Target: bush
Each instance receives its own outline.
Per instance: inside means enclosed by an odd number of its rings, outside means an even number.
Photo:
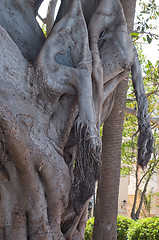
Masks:
[[[134,223],[135,222],[131,219],[127,217],[121,216],[119,215],[117,218],[117,240],[126,240],[127,235],[127,231],[130,225]],[[89,219],[86,226],[85,235],[85,240],[90,240],[92,239],[92,235],[94,222],[94,218],[90,218],[92,219]]]
[[[117,240],[159,240],[159,217],[147,218],[141,219],[137,221],[136,222],[131,219],[127,217],[121,216],[119,215],[117,219]],[[85,240],[90,240],[92,239],[92,235],[94,222],[94,218],[90,218],[92,219],[89,219],[86,226],[85,235]]]
[[[135,223],[128,231],[128,240],[158,240],[159,238],[159,217],[155,217],[151,218],[147,218],[141,219],[136,222]]]
[[[117,240],[126,240],[127,238],[127,232],[130,226],[133,225],[134,222],[135,221],[129,218],[124,216],[118,215],[117,220]]]
[[[92,235],[94,222],[94,218],[95,217],[91,218],[87,221],[85,232],[85,240],[91,240],[92,239]]]

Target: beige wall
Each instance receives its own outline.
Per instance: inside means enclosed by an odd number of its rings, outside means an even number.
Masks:
[[[127,210],[128,194],[128,176],[120,178],[119,194],[118,205],[118,214],[122,215],[127,216]],[[126,201],[125,203],[124,205],[124,201]]]
[[[121,177],[120,182],[119,192],[118,209],[118,214],[131,217],[130,216],[134,198],[135,188],[135,177],[133,176],[129,176],[125,177]],[[153,192],[159,192],[159,174],[155,174],[152,179],[149,183],[148,188],[148,193],[153,187]],[[159,197],[155,196],[154,195],[151,210],[151,216],[159,216],[159,208],[155,205],[159,206]],[[146,214],[145,208],[144,210],[144,206],[141,211],[140,218],[144,217],[143,210]],[[138,205],[140,198],[140,196],[138,196],[137,205]],[[123,201],[126,200],[126,204],[124,206]]]

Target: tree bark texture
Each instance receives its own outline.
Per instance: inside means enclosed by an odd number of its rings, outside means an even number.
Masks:
[[[125,83],[126,82],[122,81],[117,89],[115,97],[119,101],[115,101],[114,106],[111,113],[107,119],[104,124],[103,133],[103,142],[102,161],[101,180],[98,187],[96,204],[95,211],[95,222],[93,234],[93,239],[97,239],[106,240],[115,239],[117,238],[116,231],[116,221],[118,209],[118,197],[120,174],[121,147],[123,124],[125,111],[125,103],[124,99],[126,98]],[[123,103],[118,99],[123,98]]]
[[[87,211],[87,202],[94,192],[96,181],[100,179],[101,158],[101,140],[99,134],[99,127],[109,115],[114,102],[114,91],[134,63],[136,58],[131,39],[128,32],[125,18],[120,2],[104,0],[91,2],[89,11],[84,7],[89,5],[89,0],[82,0],[62,1],[58,17],[54,24],[53,20],[54,10],[57,0],[51,0],[48,12],[48,18],[51,23],[48,27],[48,38],[45,38],[36,20],[36,15],[42,0],[1,0],[0,5],[0,92],[0,233],[0,239],[33,240],[80,240],[84,238],[84,229]],[[141,77],[138,85],[138,73],[140,69],[135,66],[134,71],[136,93],[139,99],[142,92]],[[146,114],[146,124],[148,119]]]
[[[128,80],[129,72],[125,73],[125,82],[124,80],[118,85],[117,90],[115,96],[115,100],[113,108],[110,115],[109,115],[104,124],[102,141],[103,145],[102,158],[102,163],[101,180],[98,187],[96,204],[95,211],[95,221],[93,235],[93,240],[99,239],[104,240],[117,239],[116,224],[118,209],[118,197],[120,177],[121,148],[124,117],[125,113],[126,95]],[[136,0],[132,1],[126,1],[122,0],[121,3],[123,7],[129,30],[131,32],[133,28]]]

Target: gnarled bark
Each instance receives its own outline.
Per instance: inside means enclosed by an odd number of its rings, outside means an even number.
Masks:
[[[2,13],[0,20],[1,49],[0,54],[0,149],[1,156],[0,160],[1,164],[0,173],[0,212],[1,216],[0,225],[1,239],[42,240],[63,239],[83,239],[84,233],[84,222],[86,218],[87,201],[94,192],[95,184],[100,178],[101,156],[101,141],[99,135],[99,127],[108,116],[113,106],[115,89],[124,77],[125,71],[129,70],[134,61],[133,46],[128,32],[124,15],[120,2],[116,2],[103,0],[99,1],[92,1],[89,15],[84,7],[89,1],[71,0],[66,8],[67,1],[62,1],[61,8],[55,24],[51,30],[46,41],[36,21],[35,16],[42,1],[14,1],[9,0],[0,2],[0,9]],[[53,6],[51,12],[55,12]],[[138,87],[136,91],[139,97]]]

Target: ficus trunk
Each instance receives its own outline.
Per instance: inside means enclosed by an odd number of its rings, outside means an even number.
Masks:
[[[99,128],[110,114],[114,101],[116,87],[125,77],[125,73],[133,66],[135,92],[139,100],[144,91],[138,60],[128,30],[122,7],[119,1],[99,0],[92,1],[88,9],[90,1],[86,0],[62,0],[61,5],[57,19],[54,24],[54,12],[57,0],[51,0],[46,20],[51,19],[47,27],[48,38],[46,39],[36,20],[36,15],[42,0],[1,0],[0,5],[0,85],[0,214],[0,239],[14,240],[79,240],[83,239],[87,212],[87,204],[95,189],[96,182],[100,179],[101,159],[101,140],[99,134]],[[148,140],[152,140],[147,113],[147,109],[145,106],[140,123],[144,128],[141,133],[146,132]],[[147,145],[143,144],[143,153],[147,152]],[[126,91],[121,89],[121,97]],[[144,164],[141,157],[139,163]],[[122,125],[118,128],[122,130]]]

